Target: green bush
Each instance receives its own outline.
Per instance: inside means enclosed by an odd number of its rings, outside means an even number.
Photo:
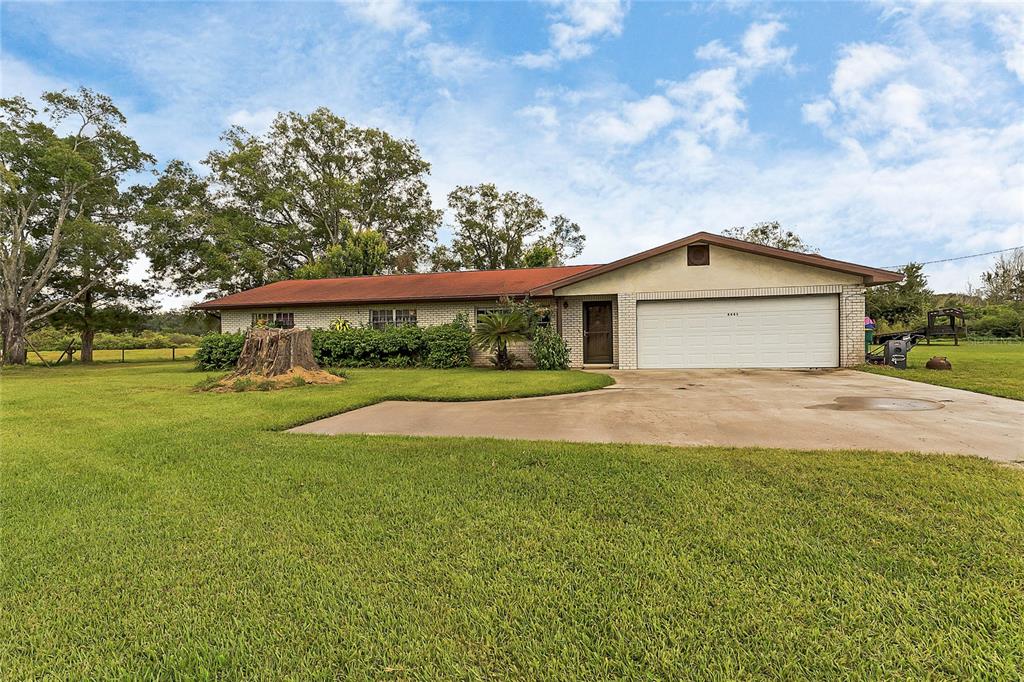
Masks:
[[[313,330],[313,352],[317,362],[324,366],[375,367],[379,366],[406,367],[418,365],[426,347],[424,330],[415,326],[408,325],[381,329],[367,328],[355,328],[337,331],[329,330]]]
[[[553,329],[549,327],[537,327],[530,342],[530,354],[539,370],[564,370],[569,368],[570,358],[568,346],[562,337]]]
[[[208,371],[221,371],[235,368],[244,343],[245,337],[244,333],[210,334],[202,337],[195,357],[198,369]]]
[[[1010,305],[989,305],[977,311],[978,317],[968,321],[968,331],[970,335],[984,336],[1004,338],[1011,337],[1018,337],[1024,334],[1024,315]]]
[[[28,340],[32,348],[40,351],[53,350],[62,351],[72,344],[76,349],[80,347],[80,342],[77,333],[65,328],[58,328],[47,325],[36,330],[28,334]]]
[[[427,366],[435,368],[449,368],[469,366],[471,362],[471,345],[472,331],[469,326],[464,315],[460,314],[454,322],[429,327],[424,332],[424,337],[427,350],[425,360]]]
[[[177,347],[194,347],[200,343],[201,337],[194,335],[178,333],[166,333],[147,330],[140,334],[105,332],[98,332],[94,335],[93,346],[94,350],[112,350],[159,349]],[[80,333],[76,330],[46,326],[31,333],[28,338],[37,350],[63,350],[73,343],[75,349],[81,348]]]

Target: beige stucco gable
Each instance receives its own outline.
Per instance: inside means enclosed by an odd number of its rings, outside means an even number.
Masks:
[[[555,290],[555,296],[609,294],[623,292],[657,292],[827,285],[844,284],[863,284],[863,277],[723,247],[710,245],[710,264],[706,266],[688,266],[685,246]]]

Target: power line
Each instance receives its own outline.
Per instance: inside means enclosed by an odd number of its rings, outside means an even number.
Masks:
[[[919,265],[923,265],[947,262],[955,261],[990,255],[997,254],[1024,248],[1024,245],[1004,249],[950,258],[920,262]],[[909,263],[886,266],[882,269],[894,269],[903,267]]]

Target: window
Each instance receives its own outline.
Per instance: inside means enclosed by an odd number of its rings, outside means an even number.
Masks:
[[[548,327],[551,323],[551,308],[543,307],[538,309],[539,318],[537,322],[538,326]],[[479,323],[482,316],[501,312],[508,310],[505,308],[478,308],[476,311],[476,322]]]
[[[260,326],[289,329],[294,327],[294,313],[290,312],[279,312],[275,313],[252,313],[252,319],[251,326],[255,327]]]
[[[476,315],[475,320],[478,324],[483,316],[488,315],[500,312],[504,309],[500,308],[476,308]]]
[[[398,326],[411,325],[415,326],[417,323],[416,309],[371,309],[369,320],[370,326],[377,329],[382,329],[389,326]]]

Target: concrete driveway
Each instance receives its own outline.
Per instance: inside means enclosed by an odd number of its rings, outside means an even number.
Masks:
[[[606,371],[618,382],[613,386],[587,393],[511,400],[457,403],[385,402],[293,428],[294,433],[336,434],[357,433],[444,436],[473,436],[589,442],[616,442],[685,445],[757,446],[802,449],[865,449],[973,454],[1006,463],[1024,464],[1024,402],[849,370],[805,371],[757,370],[647,370],[643,371]]]

